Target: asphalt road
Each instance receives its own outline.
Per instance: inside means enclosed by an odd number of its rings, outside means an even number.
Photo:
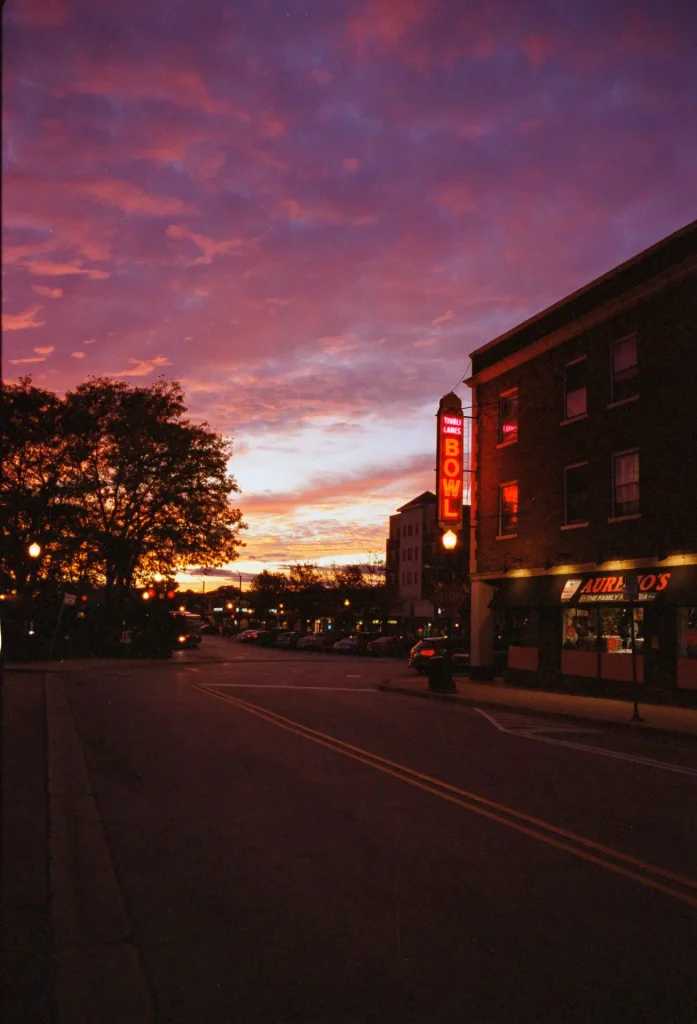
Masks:
[[[158,1022],[434,1022],[636,1022],[694,1024],[697,1014],[697,745],[538,720],[550,742],[531,741],[532,718],[439,703],[374,690],[377,682],[396,671],[391,663],[358,658],[266,651],[208,637],[199,653],[151,668],[120,666],[68,678],[66,689]],[[592,747],[624,753],[623,760],[595,754]]]

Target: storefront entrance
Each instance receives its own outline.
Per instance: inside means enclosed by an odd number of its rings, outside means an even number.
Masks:
[[[634,569],[622,575],[608,571],[569,576],[551,575],[497,580],[491,606],[494,611],[497,642],[508,680],[525,685],[562,685],[594,681],[666,691],[675,688],[697,689],[697,565],[682,565],[677,567]]]

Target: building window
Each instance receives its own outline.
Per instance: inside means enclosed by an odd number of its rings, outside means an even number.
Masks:
[[[500,395],[499,402],[498,443],[500,444],[517,441],[518,437],[518,392],[517,388]]]
[[[418,574],[416,571],[414,574],[414,583],[417,584],[418,584]]]
[[[585,415],[587,411],[586,361],[584,357],[566,365],[564,378],[565,390],[565,419],[571,419]]]
[[[412,573],[407,573],[407,584],[411,584],[412,580]]]
[[[586,651],[596,651],[599,645],[598,626],[598,612],[596,608],[580,608],[564,608],[562,635],[562,645],[565,650]]]
[[[638,394],[638,372],[637,341],[636,337],[629,337],[612,346],[612,402],[619,402]]]
[[[643,653],[644,643],[644,608],[622,606],[618,608],[599,608],[600,613],[601,639],[601,649],[610,654],[623,654],[632,651],[632,637],[635,653]]]
[[[639,490],[639,450],[617,454],[613,458],[613,516],[617,517],[635,514],[640,511]]]
[[[499,537],[513,534],[518,530],[519,493],[517,480],[499,485]]]
[[[419,531],[419,525],[420,524],[416,523],[414,529],[416,535],[418,535]]]
[[[565,525],[569,525],[588,522],[589,494],[588,462],[567,467],[564,471],[564,519]]]

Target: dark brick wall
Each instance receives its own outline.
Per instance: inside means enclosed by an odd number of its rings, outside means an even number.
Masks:
[[[543,568],[559,564],[593,563],[610,559],[650,557],[697,550],[697,274],[646,299],[611,320],[476,388],[479,407],[477,469],[478,507],[478,572],[501,573],[505,561],[509,567]],[[611,454],[637,446],[640,450],[641,519],[607,523],[612,514]],[[610,409],[611,344],[634,332],[638,337],[639,399]],[[592,501],[588,527],[564,530],[564,466],[588,460]],[[561,426],[564,416],[564,366],[582,354],[587,356],[588,418]],[[517,539],[497,540],[498,483],[518,479],[521,503]],[[519,442],[497,450],[498,394],[516,386],[519,390]]]

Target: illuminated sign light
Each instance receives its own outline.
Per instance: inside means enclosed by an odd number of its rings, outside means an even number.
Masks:
[[[462,528],[463,468],[463,451],[464,419],[459,398],[453,394],[442,399],[437,418],[437,478],[438,522],[441,527],[456,531]]]
[[[636,577],[614,576],[599,576],[586,579],[571,578],[566,581],[561,596],[562,603],[568,601],[578,593],[578,603],[603,603],[636,600],[641,602],[654,600],[656,596],[667,588],[671,575],[670,571],[659,573],[645,573]],[[636,594],[632,593],[634,580],[636,580]]]

